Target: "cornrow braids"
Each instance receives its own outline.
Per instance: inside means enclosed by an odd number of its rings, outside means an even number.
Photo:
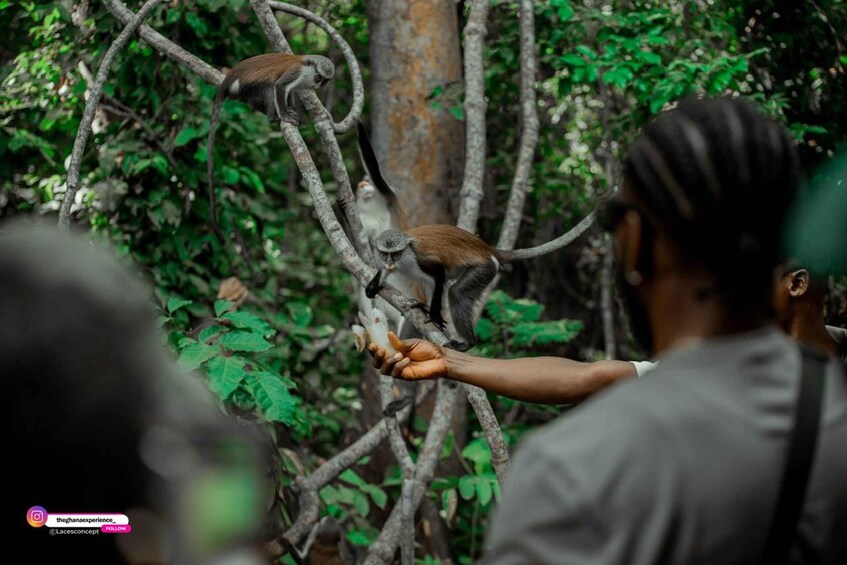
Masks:
[[[716,274],[714,289],[727,297],[755,302],[758,307],[767,296],[774,267],[778,260],[779,236],[788,208],[798,188],[799,167],[794,145],[783,126],[759,113],[750,103],[738,98],[691,99],[662,114],[645,127],[631,146],[624,164],[625,178],[647,207],[658,227],[667,231],[683,248],[688,258],[703,263]]]

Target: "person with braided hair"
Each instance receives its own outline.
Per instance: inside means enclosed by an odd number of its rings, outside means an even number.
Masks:
[[[822,357],[799,347],[775,324],[773,302],[781,229],[798,187],[799,168],[793,143],[785,129],[740,98],[689,100],[658,116],[643,128],[626,153],[622,190],[597,208],[599,224],[614,236],[619,287],[628,311],[635,339],[659,362],[647,378],[624,380],[526,437],[517,450],[501,503],[489,526],[485,563],[549,563],[652,564],[842,563],[847,551],[847,382],[838,359]],[[381,367],[397,375],[429,371],[438,360],[415,354],[426,343],[420,339]]]

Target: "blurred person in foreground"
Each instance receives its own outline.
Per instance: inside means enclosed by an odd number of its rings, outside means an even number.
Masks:
[[[253,436],[220,415],[209,394],[196,379],[179,373],[163,347],[149,293],[126,268],[81,237],[58,233],[55,228],[16,223],[0,224],[0,370],[3,376],[5,412],[8,419],[11,476],[7,519],[14,524],[12,542],[29,561],[59,563],[79,557],[91,563],[222,563],[234,558],[240,563],[261,563],[256,534],[261,520],[261,457]],[[132,531],[126,534],[50,535],[49,528],[27,526],[27,509],[41,505],[49,513],[127,514]]]
[[[635,338],[660,362],[647,379],[629,379],[527,437],[518,449],[500,506],[489,528],[487,563],[704,563],[733,564],[786,561],[802,563],[842,563],[847,548],[847,381],[836,359],[825,362],[805,353],[774,324],[772,302],[780,229],[797,188],[797,159],[785,130],[739,99],[692,100],[658,116],[634,141],[625,160],[623,190],[598,209],[598,219],[615,237],[616,263]],[[444,360],[415,354],[414,344],[402,360],[382,361],[383,372],[427,372]],[[814,457],[795,454],[796,446],[812,447]],[[796,470],[811,465],[808,483]],[[806,391],[822,387],[822,398]],[[802,442],[791,441],[800,428]],[[800,413],[804,426],[794,429]]]

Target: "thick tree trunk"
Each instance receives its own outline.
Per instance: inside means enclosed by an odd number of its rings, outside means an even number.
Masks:
[[[461,80],[461,55],[456,6],[454,2],[442,0],[369,0],[367,4],[370,38],[371,86],[370,90],[372,135],[374,147],[386,177],[400,193],[414,224],[453,223],[448,204],[460,187],[464,145],[463,124],[450,114],[446,106],[435,110],[429,98],[435,88]]]

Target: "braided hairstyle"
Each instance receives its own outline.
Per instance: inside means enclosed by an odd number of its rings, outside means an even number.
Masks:
[[[677,243],[688,261],[704,265],[716,276],[709,288],[698,289],[698,296],[704,297],[716,292],[724,298],[728,306],[756,309],[770,305],[773,270],[778,261],[779,237],[786,214],[798,188],[799,166],[793,142],[783,126],[759,113],[751,104],[739,98],[691,99],[662,114],[645,127],[631,146],[624,164],[624,176],[645,207],[655,227],[664,230]]]

